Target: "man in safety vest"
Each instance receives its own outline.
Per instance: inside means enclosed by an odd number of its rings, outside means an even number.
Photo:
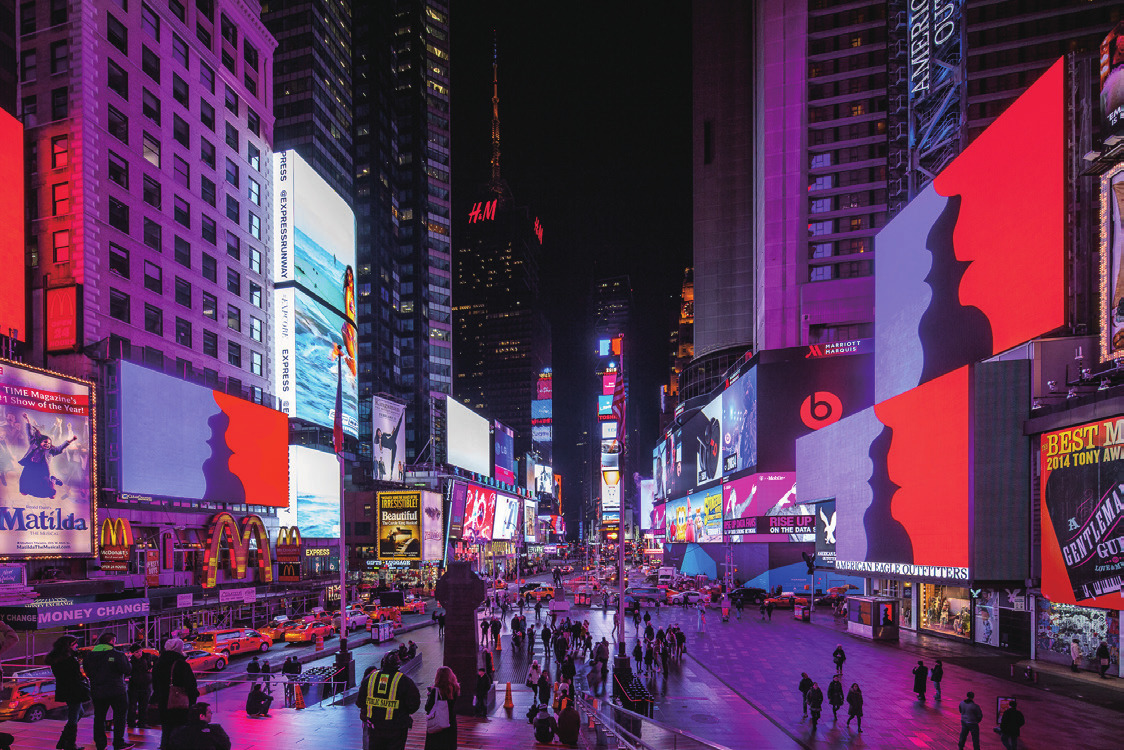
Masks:
[[[412,680],[398,671],[399,661],[397,654],[392,651],[384,654],[379,671],[371,671],[362,681],[355,700],[364,726],[364,750],[404,750],[408,733],[413,723],[411,715],[419,709],[421,703],[419,690]]]

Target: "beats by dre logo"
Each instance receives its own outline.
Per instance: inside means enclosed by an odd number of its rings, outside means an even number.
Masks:
[[[835,394],[825,391],[817,391],[804,400],[800,409],[800,415],[803,422],[808,428],[816,430],[834,423],[842,417],[842,405],[840,399]]]

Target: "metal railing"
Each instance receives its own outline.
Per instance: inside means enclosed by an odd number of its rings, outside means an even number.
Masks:
[[[592,714],[596,733],[596,746],[601,747],[614,747],[613,743],[629,750],[730,750],[726,746],[703,739],[683,730],[671,727],[617,705],[608,700],[600,701],[595,711],[594,704],[598,699],[588,693],[583,693],[576,699],[576,705],[586,722]]]

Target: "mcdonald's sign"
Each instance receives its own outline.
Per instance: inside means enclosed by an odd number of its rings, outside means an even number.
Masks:
[[[221,545],[223,537],[227,538],[229,553],[227,564],[227,576],[233,579],[246,579],[251,541],[256,541],[257,565],[259,572],[258,581],[264,583],[272,582],[272,565],[269,538],[263,522],[257,515],[250,515],[243,518],[241,531],[232,514],[222,511],[213,517],[208,527],[208,538],[204,550],[204,588],[214,588],[217,583],[218,571],[221,559]]]
[[[278,563],[278,581],[283,582],[295,582],[301,580],[301,550],[302,542],[299,527],[283,527],[279,528],[275,551],[276,559]]]
[[[103,520],[100,530],[100,551],[99,555],[101,570],[108,572],[127,572],[131,552],[134,542],[133,534],[129,520],[124,518],[107,518]]]

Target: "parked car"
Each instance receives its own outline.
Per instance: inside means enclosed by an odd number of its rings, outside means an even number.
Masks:
[[[520,595],[524,595],[528,592],[534,589],[539,588],[542,584],[538,582],[527,582],[519,587],[519,591]]]
[[[302,623],[299,627],[293,629],[286,632],[286,641],[294,643],[310,643],[316,640],[317,635],[321,635],[325,640],[335,634],[335,626],[321,621],[314,620],[314,621]]]
[[[778,596],[771,597],[765,600],[766,605],[771,603],[775,608],[782,609],[793,609],[796,605],[807,606],[808,602],[807,598],[797,596],[791,592],[784,592]]]
[[[240,653],[253,652],[264,652],[269,650],[273,643],[272,639],[255,630],[248,628],[229,628],[204,631],[199,633],[193,643],[194,648],[198,650],[224,653],[229,657]]]
[[[361,629],[365,627],[369,619],[369,615],[361,609],[356,609],[349,607],[348,616],[348,630]],[[332,624],[338,629],[340,628],[340,613],[337,609],[333,614]]]
[[[768,593],[765,589],[753,587],[741,587],[730,592],[730,598],[732,602],[736,604],[739,599],[743,600],[743,605],[758,605],[764,602],[768,597]]]
[[[560,567],[559,569],[562,574],[569,574],[574,572],[574,567],[568,564]]]
[[[0,720],[25,720],[29,722],[38,722],[47,716],[49,712],[67,708],[66,704],[55,700],[55,680],[50,668],[38,668],[15,673],[10,680],[5,680],[0,690]]]
[[[206,671],[222,671],[227,665],[228,659],[226,654],[200,650],[191,650],[186,652],[187,662],[195,672]]]
[[[813,599],[816,606],[834,607],[846,600],[846,595],[830,593],[829,594]]]

